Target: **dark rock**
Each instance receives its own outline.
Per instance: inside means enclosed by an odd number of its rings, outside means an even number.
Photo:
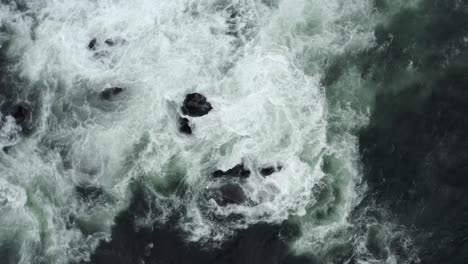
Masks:
[[[112,88],[107,88],[103,91],[100,94],[101,99],[106,100],[110,100],[112,97],[117,95],[124,91],[124,88],[116,87],[110,87]]]
[[[97,42],[97,38],[93,38],[89,43],[88,45],[88,49],[93,50],[97,49],[96,48]]]
[[[211,103],[207,102],[206,97],[198,93],[191,93],[193,94],[188,94],[185,99],[181,108],[183,114],[194,117],[198,117],[203,116],[207,114],[213,109]]]
[[[231,183],[221,186],[219,190],[220,194],[220,196],[215,199],[218,204],[222,206],[224,206],[230,204],[239,204],[243,203],[246,199],[246,196],[244,191],[240,185]]]
[[[216,170],[218,171],[213,172],[212,176],[215,178],[219,178],[224,176],[225,174],[225,172],[221,170]]]
[[[179,117],[179,131],[186,134],[192,134],[192,130],[190,126],[189,125],[189,120],[186,118]]]
[[[234,167],[226,171],[218,170],[216,171],[211,175],[215,178],[219,178],[224,176],[231,177],[246,178],[250,176],[250,170],[246,169],[243,164],[239,164]]]
[[[268,176],[276,172],[281,170],[282,168],[282,166],[270,166],[266,167],[260,169],[260,174],[263,176]]]
[[[107,39],[105,40],[105,44],[107,44],[109,46],[114,46],[116,44],[114,40],[112,39]]]
[[[262,176],[268,176],[272,174],[276,171],[274,167],[272,166],[269,167],[261,168],[260,173]]]

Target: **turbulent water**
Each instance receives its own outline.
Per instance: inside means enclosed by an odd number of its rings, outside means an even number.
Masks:
[[[256,263],[346,263],[350,264],[405,263],[467,263],[468,253],[466,140],[468,93],[464,90],[468,81],[468,2],[463,0],[393,0],[49,0],[4,0],[0,1],[0,169],[0,263]],[[201,117],[187,117],[192,130],[190,136],[179,130],[182,104],[189,93],[202,93],[214,109]],[[215,170],[227,171],[240,163],[251,172],[249,178],[213,177]],[[238,202],[220,203],[219,192],[226,186],[234,186],[246,197]],[[101,93],[109,87],[123,87],[123,92],[105,96]],[[271,166],[277,169],[270,176],[263,176],[260,169]]]

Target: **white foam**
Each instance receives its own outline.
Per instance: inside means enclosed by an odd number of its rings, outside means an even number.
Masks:
[[[21,208],[26,204],[27,196],[25,190],[20,187],[13,185],[2,179],[0,179],[0,208],[5,208],[14,209]]]
[[[41,128],[33,138],[23,141],[8,159],[11,165],[0,169],[5,179],[18,181],[18,190],[27,190],[30,205],[7,198],[7,204],[23,207],[27,215],[37,224],[27,228],[28,232],[47,232],[48,238],[42,246],[57,263],[65,263],[69,259],[86,259],[99,238],[109,236],[113,217],[129,203],[128,184],[133,179],[141,179],[151,189],[162,182],[170,180],[167,172],[175,159],[186,174],[183,179],[188,186],[187,196],[168,195],[164,196],[164,208],[168,213],[142,222],[163,221],[170,211],[182,204],[187,205],[188,211],[180,226],[190,234],[192,240],[221,240],[237,229],[259,222],[276,223],[294,216],[304,217],[304,230],[311,226],[325,230],[335,230],[347,226],[346,218],[359,199],[358,181],[357,142],[351,131],[357,122],[366,123],[365,113],[343,108],[342,113],[328,105],[324,88],[320,83],[326,61],[332,57],[364,50],[373,43],[373,13],[369,1],[333,1],[303,0],[281,1],[278,8],[269,8],[257,1],[233,1],[232,5],[243,15],[242,27],[249,35],[238,41],[226,34],[229,11],[223,1],[148,0],[126,1],[45,1],[28,1],[30,17],[3,6],[0,13],[14,30],[9,56],[22,58],[17,65],[28,84],[24,89],[40,89],[44,99]],[[219,206],[212,201],[204,201],[203,194],[220,184],[209,177],[214,169],[228,169],[242,161],[253,171],[251,177],[241,184],[252,204]],[[313,189],[323,184],[324,178],[338,176],[341,180],[340,190],[347,199],[334,205],[340,213],[327,224],[319,227],[307,222],[317,198]],[[190,120],[195,134],[188,137],[177,132],[176,112],[188,92],[201,92],[215,107],[208,115]],[[74,185],[88,182],[100,187],[115,201],[96,205],[80,202],[73,191]],[[109,86],[122,86],[127,88],[118,102],[108,103],[97,100],[96,93]],[[322,170],[324,155],[335,155],[343,168],[341,175],[326,175]],[[336,121],[347,124],[341,134],[330,136],[330,113],[354,118]],[[71,214],[80,222],[94,224],[92,234],[83,234],[79,228],[66,228]],[[257,167],[280,162],[284,169],[266,178],[258,174]],[[225,216],[234,213],[244,215],[242,222],[222,223],[215,220],[210,215]],[[48,144],[61,146],[71,161],[72,169],[63,168],[58,148],[51,150]],[[110,48],[103,42],[108,38],[120,38],[126,40]],[[87,48],[88,42],[96,36],[98,44],[94,52]],[[359,85],[359,76],[349,75],[349,86]],[[35,244],[24,238],[23,242],[33,248]]]
[[[5,121],[4,122],[0,121],[0,148],[2,148],[6,146],[11,146],[16,144],[20,140],[20,136],[17,134],[21,131],[21,127],[17,125],[15,119],[11,116],[8,116],[4,117]],[[0,113],[0,119],[2,119],[3,118]]]

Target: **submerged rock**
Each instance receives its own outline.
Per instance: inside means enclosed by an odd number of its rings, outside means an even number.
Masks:
[[[15,119],[17,124],[22,124],[26,122],[32,118],[31,113],[31,106],[28,104],[24,102],[22,102],[14,106],[11,112],[11,116]]]
[[[3,148],[2,146],[2,151],[7,154],[9,153],[13,146],[4,146]]]
[[[105,43],[108,47],[112,47],[117,45],[121,45],[126,43],[128,42],[124,39],[117,37],[115,38],[109,38],[105,40],[104,41],[104,45]],[[97,39],[98,38],[93,38],[88,44],[88,49],[91,50],[95,51],[99,48],[104,48],[107,46],[101,46]],[[109,53],[103,53],[102,49],[99,53],[102,55],[109,55]]]
[[[107,39],[103,42],[109,46],[114,46],[116,44],[114,40],[110,39]]]
[[[189,120],[187,118],[179,117],[179,131],[186,134],[192,134],[192,130],[189,124]]]
[[[206,100],[206,97],[198,93],[192,93],[187,95],[185,99],[181,108],[182,113],[189,116],[194,117],[198,117],[203,116],[207,114],[213,109],[211,104]]]
[[[239,204],[243,203],[246,199],[246,196],[244,191],[240,185],[232,183],[230,183],[220,187],[219,192],[220,195],[218,197],[214,198],[218,205],[224,206],[230,204]]]
[[[278,8],[279,4],[279,0],[262,0],[261,2],[265,5],[271,8]]]
[[[112,88],[107,88],[100,93],[100,95],[101,99],[106,100],[111,100],[112,98],[113,97],[119,94],[125,90],[124,88],[116,87],[110,87]]]
[[[214,178],[227,177],[231,177],[246,178],[250,176],[250,170],[246,169],[244,165],[245,164],[239,164],[234,167],[226,171],[219,170],[215,171],[212,175]]]
[[[26,102],[20,102],[13,106],[10,110],[10,115],[14,118],[17,125],[21,126],[22,132],[22,133],[26,133],[26,134],[32,130],[33,124],[33,108],[31,104]]]
[[[260,170],[260,174],[263,176],[268,176],[274,173],[275,172],[275,168],[272,166],[268,167],[262,168]]]
[[[127,44],[126,43],[128,42],[125,39],[118,37],[114,38],[109,38],[104,41],[105,44],[111,47],[117,45]]]
[[[98,198],[104,194],[104,190],[101,188],[96,186],[90,185],[78,185],[76,186],[75,187],[75,191],[80,198],[80,199],[87,200],[94,200]]]
[[[278,166],[270,166],[261,168],[259,171],[262,176],[268,176],[272,174],[281,170],[282,168],[282,166],[280,165]]]
[[[240,13],[236,10],[233,8],[232,7],[229,11],[230,13],[229,17],[226,22],[228,25],[228,29],[226,33],[228,35],[230,35],[237,38],[239,37],[239,32],[238,25],[240,21]]]
[[[107,50],[102,50],[98,51],[93,54],[93,58],[96,59],[102,59],[110,57],[111,54],[112,53]]]

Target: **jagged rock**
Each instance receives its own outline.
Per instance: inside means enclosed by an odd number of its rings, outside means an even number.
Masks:
[[[268,176],[272,174],[281,170],[282,168],[282,166],[270,166],[262,168],[261,167],[260,171],[259,171],[262,176]]]
[[[186,118],[179,117],[179,131],[186,134],[192,134],[192,130],[190,126],[189,125],[189,120]]]
[[[207,114],[213,109],[211,104],[206,100],[206,97],[198,93],[192,93],[187,95],[185,99],[181,108],[182,113],[189,116],[194,117],[198,117],[203,116]]]
[[[110,87],[112,88],[107,88],[100,93],[100,95],[101,99],[106,100],[111,100],[113,96],[115,96],[119,94],[124,91],[124,88],[116,87]]]
[[[88,45],[88,49],[93,50],[95,50],[97,45],[97,38],[93,38],[89,43]]]
[[[250,176],[250,170],[246,169],[243,164],[239,164],[234,167],[226,171],[219,170],[215,171],[212,175],[214,178],[227,177],[231,177],[246,178]]]
[[[215,198],[215,202],[216,201],[218,205],[224,206],[230,204],[239,204],[243,203],[246,199],[246,196],[244,191],[240,185],[232,183],[231,183],[223,185],[219,189],[219,196]]]

